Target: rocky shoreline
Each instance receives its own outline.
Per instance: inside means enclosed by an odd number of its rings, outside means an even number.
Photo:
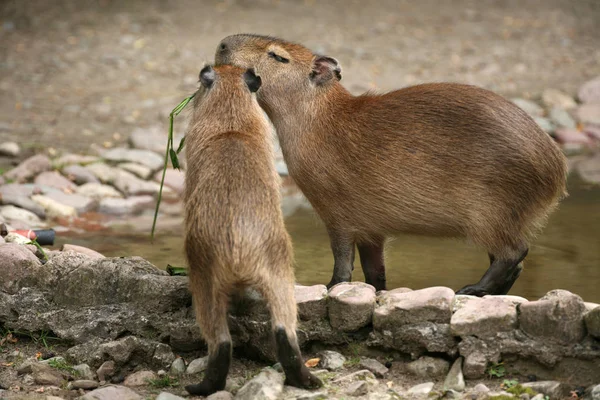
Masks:
[[[233,302],[230,319],[236,358],[228,389],[214,398],[265,399],[367,398],[372,399],[417,398],[532,398],[538,393],[553,399],[568,397],[572,391],[581,397],[597,400],[600,388],[600,307],[564,290],[554,290],[535,302],[515,296],[493,296],[481,298],[457,295],[449,288],[437,287],[415,290],[400,288],[376,293],[371,285],[355,282],[339,284],[328,291],[323,285],[295,287],[299,314],[298,336],[309,363],[327,383],[323,389],[312,393],[282,386],[283,374],[275,367],[268,311],[257,292],[248,291]],[[43,265],[30,246],[7,243],[0,245],[0,325],[2,329],[0,387],[0,398],[40,398],[53,393],[65,399],[151,398],[168,399],[185,394],[182,383],[199,380],[206,366],[205,347],[195,322],[186,276],[171,276],[141,258],[109,258],[77,248],[45,252],[49,260]],[[252,374],[245,363],[252,364]]]

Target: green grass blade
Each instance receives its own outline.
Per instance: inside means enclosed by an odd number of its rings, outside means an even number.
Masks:
[[[176,152],[177,152],[178,155],[183,149],[185,140],[185,137],[183,137],[180,142],[180,143]]]
[[[171,148],[170,151],[170,156],[172,164],[174,168],[179,170],[180,168],[179,160],[178,159],[177,154],[173,148]]]

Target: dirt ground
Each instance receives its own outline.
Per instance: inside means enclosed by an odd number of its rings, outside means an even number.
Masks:
[[[369,89],[388,90],[419,82],[448,80],[472,83],[509,95],[537,96],[545,88],[558,88],[574,94],[580,84],[600,73],[600,3],[596,0],[429,0],[409,1],[382,0],[370,3],[356,0],[319,1],[315,0],[127,0],[3,0],[0,4],[0,141],[13,140],[33,149],[88,151],[92,144],[114,146],[124,141],[134,127],[157,125],[167,127],[166,116],[175,105],[195,88],[198,71],[210,60],[220,39],[232,33],[247,32],[276,35],[306,44],[314,50],[338,58],[343,68],[343,82],[354,94]]]

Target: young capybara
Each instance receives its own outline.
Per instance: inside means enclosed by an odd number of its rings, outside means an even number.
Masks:
[[[297,311],[294,296],[294,275],[292,263],[292,248],[280,208],[279,179],[275,169],[269,125],[254,95],[261,85],[261,80],[253,71],[230,66],[205,66],[200,73],[200,87],[194,99],[192,119],[186,136],[187,166],[185,181],[185,250],[189,265],[190,286],[197,320],[209,351],[208,367],[203,382],[185,387],[190,394],[205,396],[224,388],[230,364],[232,345],[227,319],[228,306],[231,295],[246,287],[253,287],[262,293],[270,308],[278,358],[285,372],[287,384],[304,388],[314,388],[321,385],[320,380],[312,375],[303,363],[296,336]]]
[[[254,67],[264,81],[257,99],[275,126],[289,172],[327,227],[334,257],[334,272],[329,286],[351,279],[356,244],[366,281],[379,290],[385,289],[384,244],[386,238],[400,232],[448,237],[464,237],[485,248],[489,255],[491,265],[478,283],[464,287],[457,293],[481,296],[488,294],[507,294],[520,273],[530,240],[565,192],[567,167],[565,158],[553,141],[525,112],[499,95],[474,86],[448,83],[423,84],[383,94],[352,95],[340,84],[341,68],[334,58],[314,54],[303,46],[272,37],[247,34],[227,36],[217,47],[216,64],[232,64],[242,67]]]

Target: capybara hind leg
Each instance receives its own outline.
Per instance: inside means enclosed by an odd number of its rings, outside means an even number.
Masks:
[[[384,257],[384,239],[378,239],[375,243],[357,244],[361,264],[365,278],[366,283],[374,286],[377,291],[382,290],[386,290],[386,279]]]
[[[339,283],[344,282],[351,282],[355,253],[355,245],[354,241],[346,236],[333,231],[329,230],[330,241],[334,259],[334,266],[333,275],[327,287],[330,288]]]
[[[498,256],[490,255],[491,265],[478,283],[473,285],[466,286],[457,292],[457,294],[462,294],[479,296],[490,295],[504,295],[508,293],[519,276],[523,268],[522,262],[528,252],[527,248],[517,256]]]
[[[296,333],[297,312],[293,284],[293,276],[281,277],[272,276],[268,281],[264,282],[261,289],[270,307],[278,359],[281,364],[286,376],[285,384],[299,388],[310,389],[321,387],[322,383],[318,378],[311,374],[305,365],[298,345]]]
[[[227,322],[228,295],[212,288],[206,281],[202,282],[200,278],[196,278],[192,273],[190,277],[194,306],[198,323],[203,337],[208,344],[209,358],[207,369],[203,380],[198,384],[189,385],[184,388],[192,395],[208,396],[213,393],[224,389],[231,361],[232,342]]]

